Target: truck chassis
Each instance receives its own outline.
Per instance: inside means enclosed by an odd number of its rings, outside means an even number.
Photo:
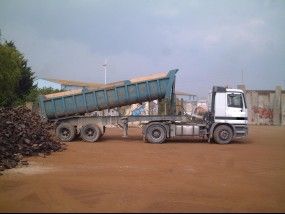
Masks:
[[[240,138],[246,136],[248,131],[247,129],[247,125],[222,123],[215,123],[209,120],[204,119],[199,122],[190,122],[193,118],[188,116],[182,115],[169,116],[165,115],[146,115],[142,116],[75,116],[68,118],[63,118],[53,121],[57,124],[56,133],[58,138],[63,141],[72,141],[78,133],[84,141],[91,142],[96,142],[104,135],[106,126],[111,125],[117,126],[123,129],[123,137],[128,137],[128,122],[139,122],[142,126],[142,135],[143,139],[151,143],[163,143],[168,139],[180,136],[194,136],[211,141],[211,139],[220,144],[226,144],[235,138]]]

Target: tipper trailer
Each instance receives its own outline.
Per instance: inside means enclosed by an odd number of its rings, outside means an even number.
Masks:
[[[178,68],[165,73],[161,73],[119,82],[110,83],[98,88],[77,90],[63,92],[40,96],[40,108],[42,116],[46,119],[55,122],[56,126],[56,134],[59,139],[63,141],[72,141],[78,133],[83,140],[90,142],[98,141],[104,134],[107,125],[117,125],[124,130],[124,137],[127,137],[128,127],[129,122],[139,122],[143,125],[142,132],[143,138],[151,143],[164,143],[167,139],[179,136],[197,136],[206,139],[210,142],[212,138],[216,143],[225,144],[229,143],[235,138],[241,138],[247,136],[248,132],[247,122],[247,109],[245,97],[242,90],[223,87],[214,86],[209,95],[209,110],[204,116],[200,118],[196,115],[175,115],[176,111],[175,94],[175,81]],[[161,99],[165,99],[170,107],[167,115],[116,116],[87,116],[87,113],[124,106],[132,104]]]

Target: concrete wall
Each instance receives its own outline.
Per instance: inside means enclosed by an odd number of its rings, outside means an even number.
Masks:
[[[276,87],[275,90],[246,90],[245,85],[240,85],[237,87],[245,91],[248,108],[248,119],[250,124],[263,125],[285,125],[285,91],[279,86]]]

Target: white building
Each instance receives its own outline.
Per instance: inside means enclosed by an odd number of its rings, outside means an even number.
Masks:
[[[89,83],[77,81],[63,80],[56,79],[42,78],[38,78],[35,82],[35,86],[36,84],[38,88],[48,88],[50,87],[54,89],[63,90],[68,90],[81,89],[85,87],[88,88],[94,88],[99,87],[104,85],[105,84],[97,83]]]

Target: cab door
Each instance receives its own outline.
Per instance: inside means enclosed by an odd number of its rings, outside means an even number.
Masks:
[[[243,93],[233,92],[227,92],[227,96],[226,101],[227,99],[226,114],[227,120],[230,120],[232,124],[233,123],[242,124],[246,124],[247,118],[247,111],[246,104],[245,102]]]

